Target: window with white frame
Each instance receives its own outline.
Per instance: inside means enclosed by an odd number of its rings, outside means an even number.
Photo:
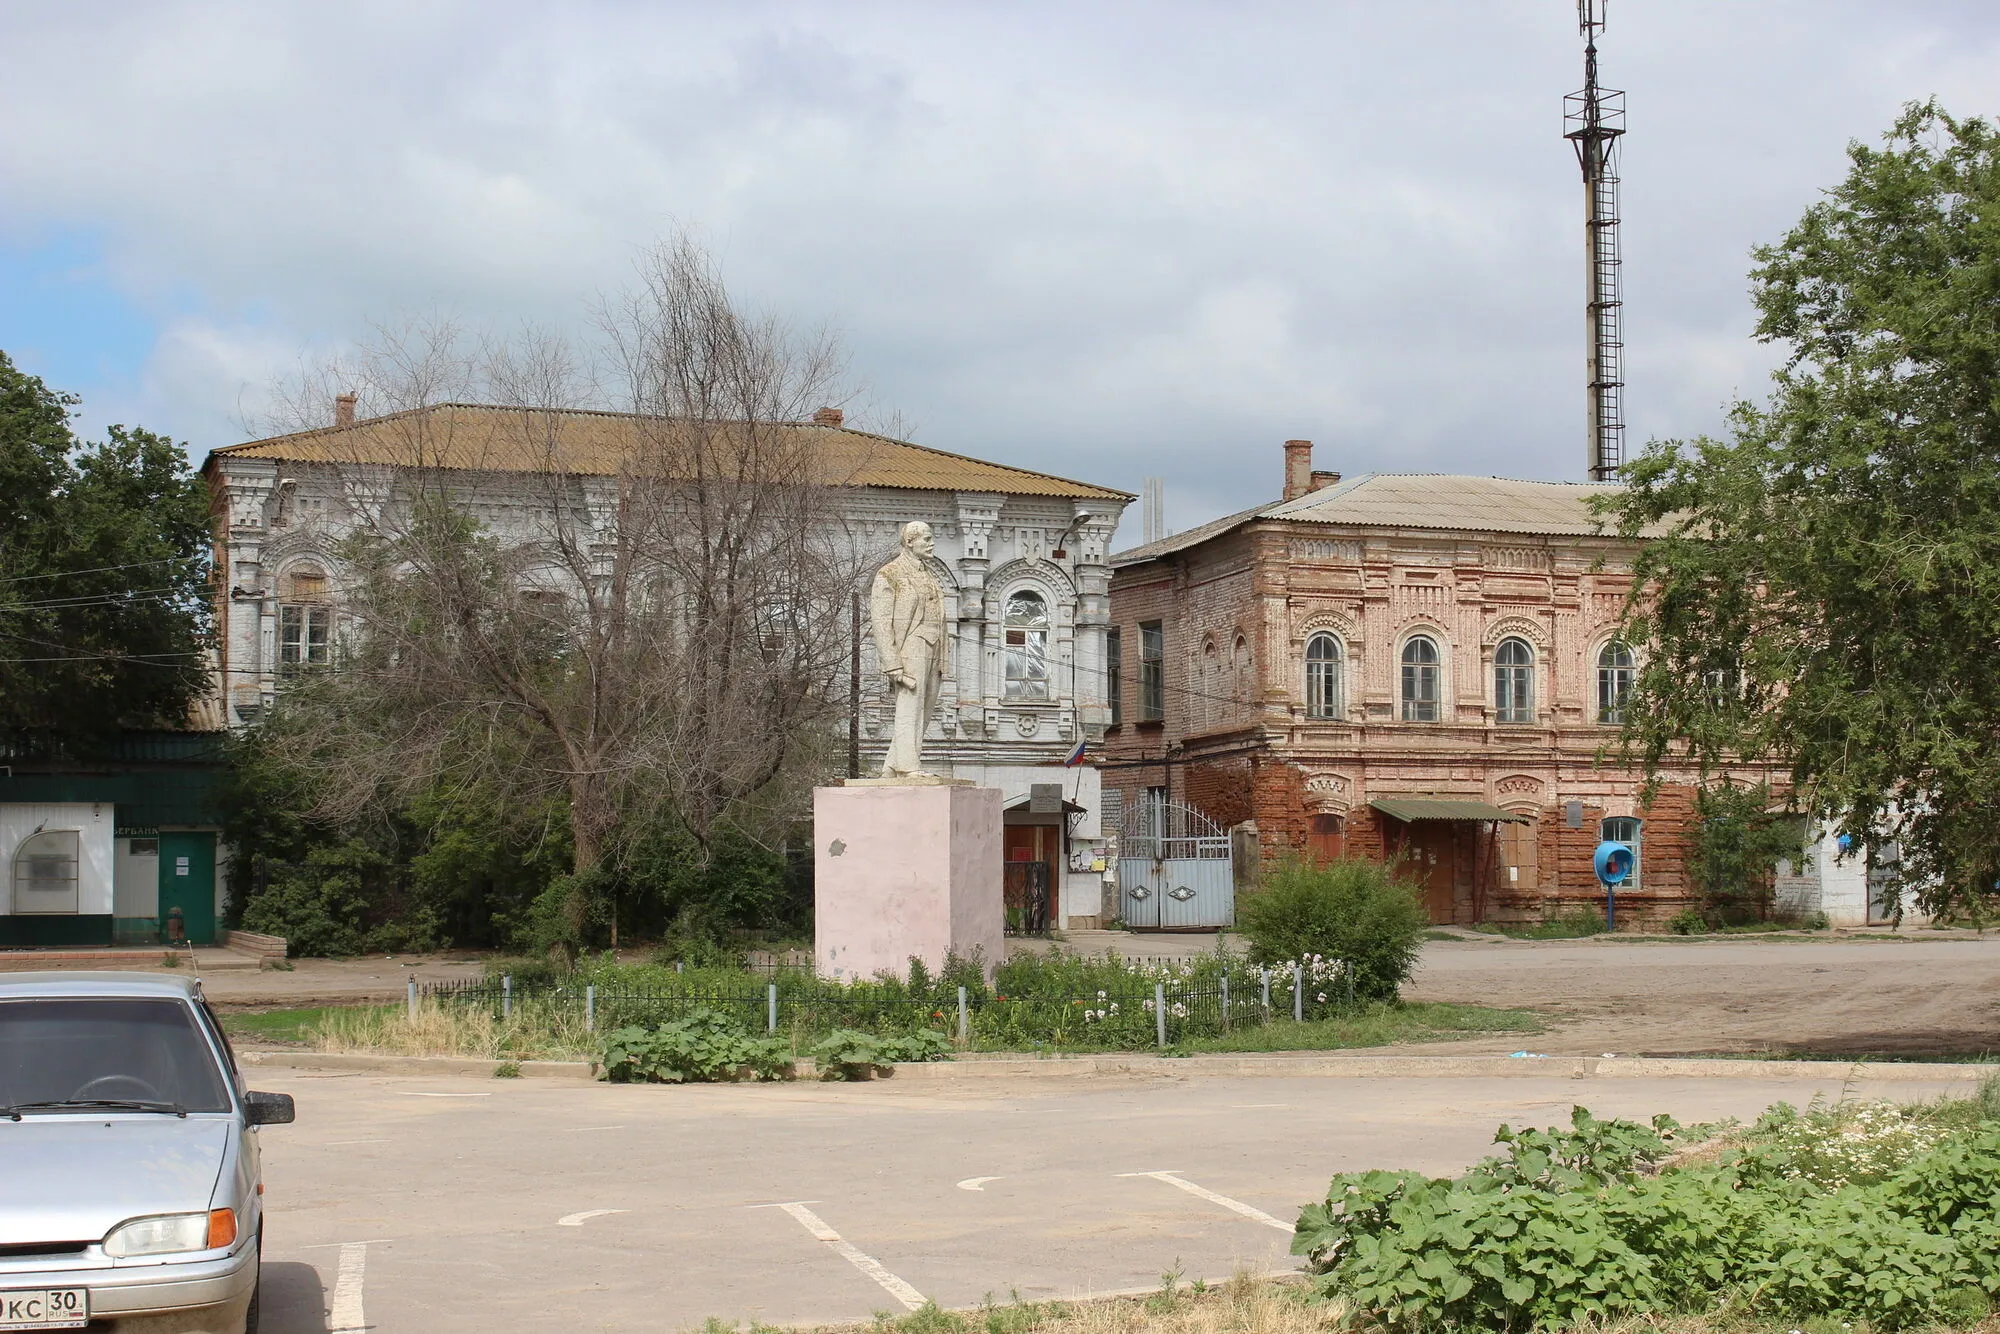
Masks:
[[[1642,820],[1630,817],[1613,817],[1602,820],[1600,828],[1601,840],[1621,843],[1629,847],[1633,856],[1632,869],[1627,879],[1618,887],[1622,890],[1635,890],[1639,888],[1641,873],[1641,846]]]
[[[326,573],[317,565],[301,565],[288,572],[281,581],[279,613],[278,663],[280,675],[290,675],[305,667],[325,665],[331,661],[333,607],[329,598]]]
[[[1626,701],[1633,686],[1635,675],[1635,661],[1631,649],[1621,641],[1614,640],[1605,644],[1598,656],[1597,721],[1602,724],[1616,725],[1624,723]]]
[[[1534,719],[1533,650],[1525,640],[1517,637],[1509,637],[1501,641],[1496,648],[1494,659],[1494,692],[1496,721],[1502,724],[1530,724]]]
[[[1050,699],[1049,644],[1050,616],[1047,602],[1040,594],[1031,590],[1021,590],[1010,594],[1004,605],[1005,698],[1012,702]]]
[[[1425,635],[1415,635],[1406,642],[1401,652],[1401,717],[1403,721],[1436,722],[1440,716],[1440,654],[1436,641]]]
[[[42,830],[30,834],[15,850],[12,871],[12,911],[17,914],[58,913],[77,913],[79,909],[79,891],[81,830]]]
[[[1311,635],[1306,643],[1305,660],[1306,711],[1309,718],[1335,719],[1344,715],[1343,652],[1340,640],[1333,633],[1321,631]]]

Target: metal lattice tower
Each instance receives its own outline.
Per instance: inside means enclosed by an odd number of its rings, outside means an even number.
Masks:
[[[1624,92],[1598,87],[1596,38],[1604,29],[1608,0],[1578,0],[1580,32],[1586,37],[1584,88],[1565,97],[1565,136],[1575,147],[1585,186],[1587,291],[1588,476],[1594,481],[1614,480],[1623,462],[1621,286],[1618,234],[1618,146],[1624,130]]]

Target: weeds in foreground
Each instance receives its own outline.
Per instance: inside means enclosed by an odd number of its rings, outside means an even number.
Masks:
[[[530,997],[515,1004],[506,1019],[480,1007],[420,1001],[414,1019],[404,1006],[364,1007],[325,1010],[309,1034],[317,1050],[329,1052],[365,1052],[394,1055],[463,1057],[498,1060],[594,1060],[600,1048],[600,1035],[587,1031],[579,1008]]]

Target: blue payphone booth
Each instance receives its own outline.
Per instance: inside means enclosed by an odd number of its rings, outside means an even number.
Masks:
[[[1596,874],[1606,893],[1607,917],[1607,931],[1615,932],[1616,887],[1630,878],[1635,862],[1635,856],[1630,846],[1620,842],[1606,840],[1599,844],[1594,853],[1593,861]]]

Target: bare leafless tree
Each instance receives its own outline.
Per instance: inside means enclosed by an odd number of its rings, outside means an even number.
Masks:
[[[846,660],[846,596],[856,577],[836,495],[858,461],[830,455],[800,423],[836,394],[843,367],[837,340],[741,312],[701,250],[682,239],[647,256],[630,291],[600,304],[603,353],[591,357],[544,333],[476,344],[444,322],[383,339],[334,371],[301,378],[299,402],[336,384],[364,395],[371,454],[335,449],[321,473],[338,479],[354,522],[340,546],[346,627],[340,664],[288,688],[268,724],[273,747],[309,778],[318,816],[342,820],[443,787],[477,788],[527,807],[566,804],[575,853],[571,927],[581,930],[595,873],[621,848],[620,832],[669,827],[706,852],[727,829],[756,833],[791,811],[831,758],[842,701],[834,683]],[[447,405],[476,395],[490,405],[476,410]]]

